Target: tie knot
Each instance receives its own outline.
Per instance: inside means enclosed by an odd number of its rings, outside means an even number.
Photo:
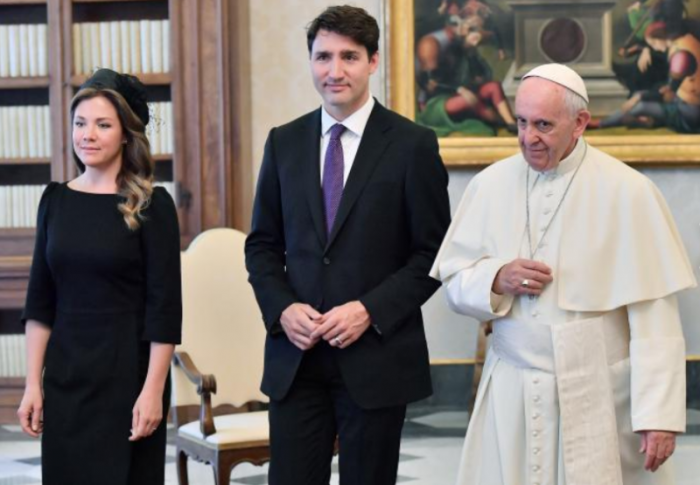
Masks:
[[[338,123],[332,126],[330,131],[331,133],[331,140],[337,141],[343,133],[345,131],[346,127],[343,125]]]

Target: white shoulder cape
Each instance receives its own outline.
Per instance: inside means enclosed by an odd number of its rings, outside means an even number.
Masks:
[[[661,298],[697,284],[681,238],[663,196],[648,178],[601,151],[589,146],[587,154],[557,217],[564,218],[560,247],[560,257],[557,267],[559,307],[571,311],[607,311],[637,302]],[[476,175],[467,188],[431,271],[431,277],[444,281],[459,271],[469,268],[486,258],[496,258],[508,261],[517,258],[525,226],[525,190],[527,163],[519,154],[494,164]]]

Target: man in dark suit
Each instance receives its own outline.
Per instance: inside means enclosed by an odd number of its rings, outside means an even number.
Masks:
[[[310,24],[307,35],[313,81],[323,100],[323,107],[270,132],[259,177],[251,232],[246,243],[246,262],[267,330],[262,390],[270,397],[270,431],[272,455],[269,477],[270,485],[328,485],[334,440],[339,437],[341,485],[388,485],[396,482],[401,431],[408,403],[431,395],[428,353],[420,307],[440,286],[427,275],[449,224],[448,180],[434,133],[382,107],[369,93],[369,78],[377,70],[379,30],[376,21],[362,9],[344,6],[329,8]]]

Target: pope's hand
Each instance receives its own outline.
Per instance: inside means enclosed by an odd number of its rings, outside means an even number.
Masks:
[[[501,267],[496,276],[492,288],[493,292],[500,295],[504,294],[517,295],[540,295],[544,289],[546,285],[552,282],[551,269],[543,263],[531,260],[523,259],[517,259]]]
[[[649,471],[654,472],[672,455],[675,449],[676,434],[672,432],[664,431],[645,430],[640,432],[641,438],[641,447],[639,451],[646,454],[644,468]]]

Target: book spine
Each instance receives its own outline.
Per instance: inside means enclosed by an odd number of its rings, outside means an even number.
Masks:
[[[161,120],[160,116],[159,103],[155,102],[149,104],[149,110],[151,113],[153,118],[152,123],[152,127],[149,131],[149,142],[151,149],[152,154],[157,155],[162,153],[161,149],[160,140],[160,133],[161,129],[160,120]]]
[[[151,54],[151,58],[152,72],[157,73],[163,72],[163,50],[162,27],[162,22],[159,20],[150,22],[151,42],[150,48]]]
[[[6,108],[0,106],[0,158],[9,158],[9,140],[7,137],[9,130],[9,125],[6,119]]]
[[[48,76],[48,49],[47,24],[39,24],[37,27],[37,46],[38,68],[38,76]]]
[[[76,23],[72,25],[72,37],[73,65],[74,73],[78,75],[85,73],[84,68],[82,54],[83,56],[83,43],[81,33],[82,33],[81,24]]]
[[[27,114],[27,127],[28,154],[29,158],[38,158],[38,148],[39,148],[37,139],[39,134],[37,129],[37,125],[40,120],[39,118],[40,112],[40,106],[26,106]]]
[[[168,116],[169,127],[168,134],[168,145],[170,153],[173,154],[175,153],[175,146],[174,142],[175,134],[174,118],[173,111],[173,103],[169,101],[167,110]]]
[[[50,158],[52,154],[51,135],[51,127],[50,110],[49,106],[46,106],[43,111],[43,117],[44,127],[43,131],[45,139],[44,143],[46,148],[46,156]]]
[[[82,74],[89,75],[92,71],[92,55],[91,42],[92,29],[89,23],[80,23],[81,39],[82,61]]]
[[[0,25],[0,77],[9,77],[10,73],[10,50],[9,29],[9,25]]]
[[[130,37],[130,46],[131,68],[131,73],[138,74],[142,73],[141,52],[141,33],[139,21],[129,21]]]
[[[110,34],[110,24],[107,22],[101,22],[97,24],[99,29],[99,41],[100,61],[99,67],[112,69],[112,57],[111,59],[112,49],[110,43],[111,39]]]
[[[20,42],[19,25],[8,25],[9,66],[9,77],[20,77]]]
[[[128,73],[133,72],[132,68],[131,55],[131,41],[129,33],[129,25],[127,21],[118,22],[120,32],[121,46],[120,44],[121,56],[121,60],[123,72]]]
[[[6,191],[7,187],[0,186],[0,228],[5,228],[9,226],[8,221],[6,217],[7,207],[9,203],[6,197]]]
[[[166,19],[161,21],[163,26],[161,27],[162,33],[162,46],[163,72],[167,73],[170,72],[171,46],[170,48],[170,21]]]
[[[25,77],[30,76],[29,65],[29,32],[28,25],[24,24],[20,24],[18,27],[19,43],[20,51],[19,55],[20,67],[20,76]]]
[[[112,62],[113,70],[120,72],[124,72],[122,61],[121,50],[121,44],[122,42],[120,32],[119,22],[115,21],[109,22],[110,35],[111,39],[110,41],[112,58]]]
[[[34,77],[39,76],[38,61],[38,37],[37,39],[38,32],[37,25],[27,25],[27,45],[28,69],[28,75]]]
[[[19,144],[17,141],[19,136],[18,129],[19,117],[17,113],[17,107],[13,106],[6,107],[8,114],[8,118],[9,136],[8,138],[10,142],[9,145],[9,158],[19,158],[20,155],[19,150]]]
[[[87,72],[88,75],[92,73],[96,68],[100,67],[101,61],[100,38],[100,29],[98,23],[88,23],[88,26],[90,34],[88,48],[90,52],[90,66]]]
[[[140,34],[141,66],[141,72],[145,74],[152,73],[151,45],[150,22],[149,20],[139,20]]]
[[[6,335],[0,335],[0,377],[8,377],[9,373],[10,359],[11,351],[8,340]]]
[[[18,133],[19,157],[24,158],[29,156],[28,140],[29,130],[29,125],[28,114],[29,110],[27,106],[17,106],[18,120]]]

